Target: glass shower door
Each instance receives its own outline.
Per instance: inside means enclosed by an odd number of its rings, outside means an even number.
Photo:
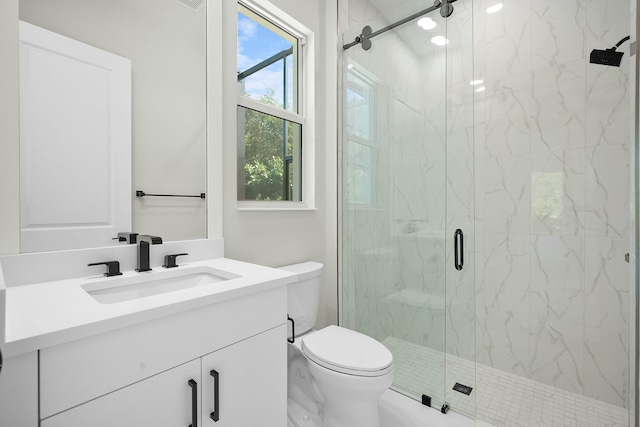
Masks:
[[[344,51],[342,82],[343,89],[342,164],[342,307],[342,325],[369,335],[384,343],[394,355],[395,374],[394,389],[420,401],[426,395],[434,407],[440,407],[445,403],[446,305],[446,264],[447,260],[446,227],[447,184],[446,141],[447,130],[446,49],[431,42],[432,37],[445,37],[446,23],[437,12],[429,16],[439,30],[429,33],[412,22],[372,39],[372,49],[364,51],[360,45]],[[368,23],[374,30],[413,13],[417,9],[403,8],[377,22]],[[344,35],[343,43],[350,43],[363,29],[358,28]]]
[[[447,247],[446,277],[445,374],[445,399],[452,409],[475,416],[478,394],[476,372],[476,267],[475,263],[476,245],[476,213],[475,192],[484,177],[476,173],[475,128],[483,124],[475,122],[476,103],[483,95],[485,88],[482,76],[475,73],[473,33],[474,27],[473,0],[455,1],[455,12],[447,19],[446,72],[446,151],[447,176],[446,203],[446,225]],[[456,244],[464,246],[458,248],[458,259],[456,260]]]
[[[341,207],[341,325],[377,338],[393,352],[395,369],[394,389],[417,400],[428,402],[437,409],[448,403],[452,408],[475,415],[475,287],[473,266],[474,240],[474,195],[473,102],[476,87],[468,83],[473,80],[471,0],[455,3],[455,13],[445,20],[437,10],[371,39],[371,48],[366,51],[360,43],[344,51],[342,64]],[[367,24],[375,31],[424,9],[424,2],[412,2]],[[343,34],[343,44],[350,43],[363,32],[363,25]]]

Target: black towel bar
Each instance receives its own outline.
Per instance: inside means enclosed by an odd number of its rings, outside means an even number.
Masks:
[[[198,195],[184,195],[162,194],[156,194],[144,193],[146,192],[140,190],[136,190],[136,197],[144,197],[148,196],[161,197],[183,197],[198,198],[205,199],[205,193],[201,193]]]

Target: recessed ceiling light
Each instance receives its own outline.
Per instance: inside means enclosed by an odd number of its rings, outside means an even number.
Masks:
[[[482,80],[472,80],[470,83],[470,85],[474,86],[484,83],[484,81]]]
[[[354,65],[351,63],[350,62],[347,66],[348,69],[353,69]]]
[[[430,30],[434,29],[437,25],[435,21],[432,19],[428,17],[423,17],[417,21],[417,25],[424,29],[425,30]]]
[[[478,88],[474,91],[477,92],[484,92],[486,90],[485,86],[482,86]]]
[[[448,39],[444,37],[439,35],[440,36],[436,36],[431,39],[432,40],[430,41],[438,46],[444,46],[449,43],[449,40]]]
[[[502,9],[503,7],[503,3],[498,3],[494,5],[487,8],[486,10],[488,14],[496,13]]]

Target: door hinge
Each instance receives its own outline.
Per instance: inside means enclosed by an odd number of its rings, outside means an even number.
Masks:
[[[431,407],[431,397],[424,394],[422,396],[422,404],[426,406]]]

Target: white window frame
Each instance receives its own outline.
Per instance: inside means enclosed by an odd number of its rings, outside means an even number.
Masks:
[[[315,91],[314,73],[315,67],[314,54],[314,34],[302,24],[266,0],[239,0],[238,3],[296,37],[299,41],[298,60],[298,114],[293,112],[267,105],[237,93],[237,105],[302,125],[302,154],[301,158],[302,170],[302,201],[267,201],[237,200],[237,210],[263,210],[267,211],[278,210],[315,210],[315,107],[313,103]]]
[[[376,191],[378,183],[378,166],[375,160],[379,154],[380,149],[378,132],[375,125],[378,121],[376,119],[377,115],[382,114],[378,110],[378,101],[382,96],[380,89],[381,85],[379,79],[355,61],[350,59],[351,68],[345,68],[344,80],[345,88],[345,97],[348,86],[348,75],[354,76],[369,87],[373,101],[370,105],[369,114],[369,138],[366,139],[349,133],[345,125],[344,136],[347,146],[352,142],[360,144],[371,149],[373,157],[373,164],[371,165],[370,178],[373,189],[372,199],[369,203],[357,202],[348,199],[348,194],[346,195],[345,199],[350,209],[361,210],[374,210],[378,209],[379,201]],[[344,108],[347,108],[345,99],[343,104]],[[344,191],[348,193],[348,191],[345,187]]]

